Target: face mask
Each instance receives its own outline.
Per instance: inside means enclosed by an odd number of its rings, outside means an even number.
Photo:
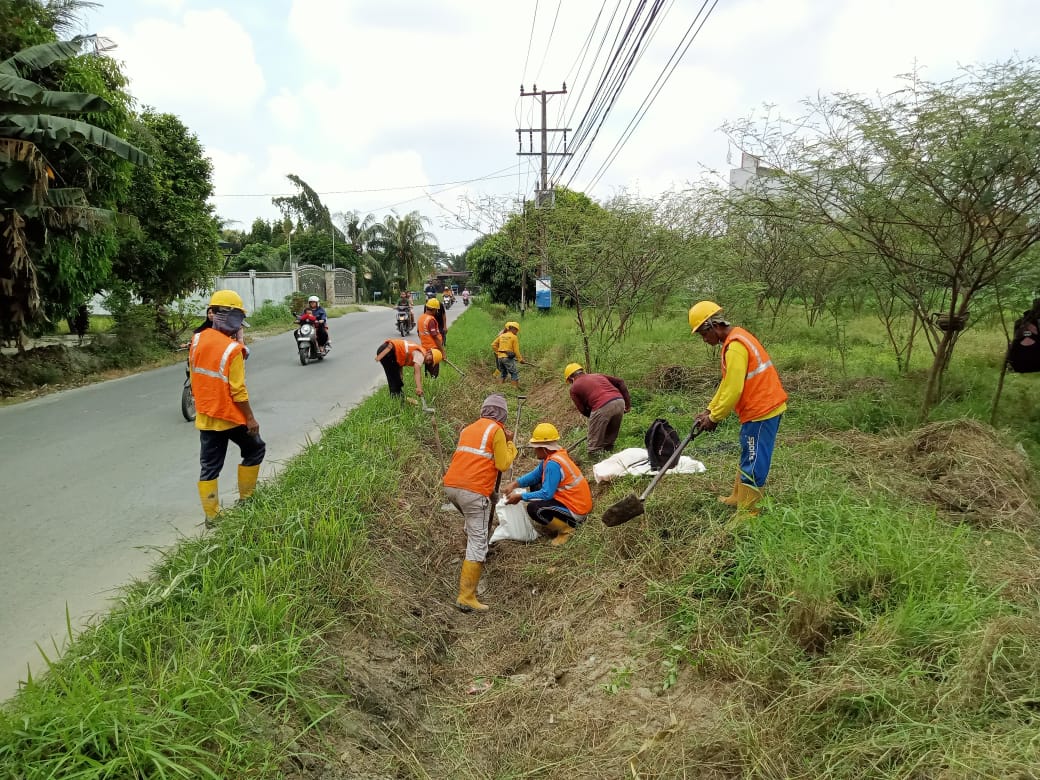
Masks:
[[[239,310],[232,310],[225,312],[215,312],[213,316],[213,324],[216,329],[223,333],[230,335],[235,335],[242,326],[245,319],[245,313]]]

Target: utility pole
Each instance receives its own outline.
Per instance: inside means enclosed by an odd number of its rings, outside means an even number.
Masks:
[[[548,157],[553,156],[570,156],[566,149],[567,135],[571,128],[548,128],[547,123],[547,102],[550,96],[567,94],[566,84],[564,83],[559,91],[538,90],[536,83],[528,93],[521,84],[520,97],[533,97],[541,102],[541,128],[517,128],[519,148],[518,156],[539,156],[541,160],[541,172],[540,187],[536,192],[536,206],[552,206],[552,193],[548,178]],[[563,152],[548,152],[548,136],[550,132],[554,133],[559,132],[563,133]],[[542,260],[540,273],[543,278],[548,272],[548,254],[543,227],[542,240]],[[533,138],[536,131],[540,132],[541,148],[536,152],[533,147]],[[528,152],[523,150],[522,135],[525,131],[529,136]]]

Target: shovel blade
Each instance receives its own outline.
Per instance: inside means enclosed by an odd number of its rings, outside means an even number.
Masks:
[[[630,495],[608,508],[602,517],[602,522],[608,527],[614,527],[624,523],[641,515],[645,512],[645,501],[634,495]]]

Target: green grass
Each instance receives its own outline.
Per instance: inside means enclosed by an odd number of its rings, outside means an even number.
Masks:
[[[706,476],[662,481],[642,518],[612,530],[593,520],[566,548],[526,549],[495,564],[518,580],[512,604],[497,591],[492,620],[474,624],[489,637],[479,656],[481,673],[521,644],[552,655],[544,670],[537,655],[531,674],[563,669],[568,648],[602,627],[593,616],[604,599],[633,604],[633,612],[614,615],[618,634],[652,644],[654,657],[610,659],[605,676],[587,684],[571,710],[614,722],[615,732],[587,734],[582,724],[566,724],[545,740],[545,714],[568,709],[557,686],[539,681],[529,693],[504,672],[489,700],[439,688],[425,701],[425,721],[439,726],[392,733],[402,748],[401,776],[430,777],[449,764],[465,777],[575,776],[683,776],[782,778],[1032,777],[1040,773],[1040,631],[1037,551],[1029,536],[970,525],[877,475],[902,468],[888,451],[857,448],[855,436],[902,434],[915,425],[928,351],[921,345],[908,374],[897,373],[879,328],[866,319],[849,320],[842,356],[825,324],[810,330],[794,315],[775,331],[754,329],[772,355],[792,398],[779,437],[764,515],[725,531],[732,514],[714,495],[730,485],[737,458],[734,421],[697,440],[689,453],[708,464]],[[441,503],[427,417],[394,403],[380,390],[242,506],[226,513],[217,533],[172,550],[152,578],[129,588],[122,607],[72,644],[70,652],[0,712],[0,777],[282,777],[294,767],[292,756],[321,747],[357,703],[330,638],[342,630],[376,630],[393,613],[373,566],[388,555],[415,578],[398,584],[422,592],[431,576],[416,560],[441,564],[455,554],[423,520],[386,517],[418,514]],[[559,371],[582,354],[570,312],[519,313],[473,304],[448,332],[448,356],[468,373],[465,380],[448,371],[429,387],[440,416],[458,402],[469,416],[491,383],[490,342],[506,319],[521,321],[521,351],[536,367],[520,367],[532,417],[574,415]],[[718,355],[690,336],[682,311],[634,328],[628,342],[593,366],[625,377],[635,399],[618,444],[637,447],[653,417],[665,416],[682,432],[708,401],[718,380]],[[964,335],[933,419],[988,418],[1002,350],[1000,332],[982,329]],[[711,694],[717,718],[687,723],[681,708],[660,740],[631,743],[628,696],[651,685],[666,694]],[[1035,457],[1040,418],[1030,377],[1009,377],[997,425]],[[402,644],[439,648],[434,675],[472,680],[473,644],[453,656],[450,644],[474,637],[435,617]],[[596,514],[645,482],[624,480],[598,491]],[[682,366],[687,389],[661,388],[662,366]],[[461,420],[439,418],[445,445]],[[398,527],[399,539],[374,538],[372,529]],[[595,712],[616,701],[613,715]]]

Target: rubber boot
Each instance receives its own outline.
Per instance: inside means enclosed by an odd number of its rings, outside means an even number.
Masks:
[[[260,465],[248,466],[238,465],[238,485],[240,501],[249,498],[253,493],[257,483]]]
[[[575,529],[564,521],[554,517],[546,526],[547,530],[556,532],[551,541],[552,546],[560,546],[567,543],[573,534]]]
[[[218,486],[218,480],[214,480],[198,481],[198,490],[202,506],[205,516],[205,522],[207,527],[211,527],[220,510]]]
[[[459,583],[459,593],[455,604],[462,612],[481,611],[488,611],[488,607],[477,600],[476,590],[483,568],[483,563],[467,560],[463,560]]]
[[[746,523],[748,519],[759,515],[758,503],[762,496],[762,492],[758,488],[739,481],[737,488],[737,511],[724,528],[728,531],[734,531]]]
[[[739,470],[736,475],[734,484],[730,496],[719,496],[718,501],[726,506],[736,507],[738,503],[738,492],[741,482]]]

